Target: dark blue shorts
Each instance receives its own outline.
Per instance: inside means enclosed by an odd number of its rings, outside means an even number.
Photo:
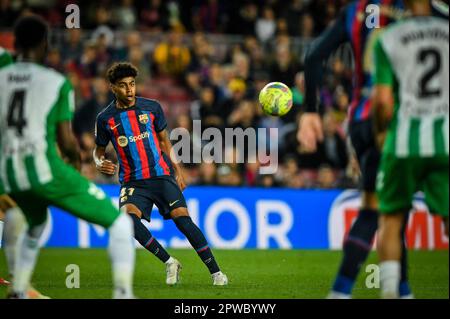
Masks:
[[[361,186],[362,190],[368,192],[375,192],[376,186],[376,179],[381,156],[380,152],[377,147],[375,140],[373,122],[370,118],[369,120],[350,123],[350,133],[351,141],[357,157],[362,175]]]
[[[122,207],[127,204],[133,204],[143,213],[142,218],[150,221],[151,217],[151,213],[154,203],[159,210],[159,212],[164,219],[170,219],[170,212],[177,208],[186,207],[186,202],[183,194],[173,176],[160,176],[145,180],[133,181],[122,184],[120,195],[119,206]]]

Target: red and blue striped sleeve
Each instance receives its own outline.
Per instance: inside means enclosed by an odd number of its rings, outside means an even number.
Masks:
[[[164,113],[160,104],[158,103],[157,102],[156,107],[155,113],[154,126],[157,133],[158,133],[162,131],[167,127],[167,122]]]

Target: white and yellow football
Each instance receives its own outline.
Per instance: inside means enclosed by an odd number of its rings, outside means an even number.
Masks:
[[[291,91],[289,87],[283,83],[279,82],[271,82],[264,87],[261,91],[259,95],[259,101],[262,107],[265,114],[275,116],[283,116],[287,114],[291,109],[293,104],[293,96]]]

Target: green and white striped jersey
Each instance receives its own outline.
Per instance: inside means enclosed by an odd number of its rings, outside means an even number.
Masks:
[[[47,183],[53,181],[52,166],[59,158],[56,141],[57,124],[62,121],[71,121],[74,109],[74,96],[71,84],[64,76],[53,70],[36,64],[19,62],[0,69],[0,183],[6,193],[28,190]]]
[[[391,85],[394,89],[395,104],[393,120],[390,125],[383,151],[399,158],[418,157],[449,156],[449,28],[448,21],[440,18],[430,17],[413,17],[394,24],[381,34],[375,46],[375,73],[374,80],[377,85]]]
[[[3,67],[13,63],[13,61],[12,57],[4,48],[0,47],[0,68],[4,68]]]

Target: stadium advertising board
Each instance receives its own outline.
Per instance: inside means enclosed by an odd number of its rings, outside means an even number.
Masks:
[[[343,240],[357,214],[359,203],[359,193],[355,191],[341,191],[269,189],[222,188],[216,187],[191,187],[184,191],[192,218],[204,232],[211,246],[218,248],[239,249],[341,249]],[[108,240],[107,233],[102,227],[94,226],[68,215],[57,209],[51,208],[49,221],[42,243],[48,247],[106,247]],[[439,218],[430,215],[421,195],[415,197],[414,205],[407,230],[409,248],[430,250],[439,249],[448,249],[448,241],[445,236],[443,226]],[[147,225],[155,237],[166,247],[177,248],[190,247],[188,242],[171,221],[164,221],[154,207],[151,223]],[[104,191],[111,196],[117,204],[118,186],[103,186]]]

